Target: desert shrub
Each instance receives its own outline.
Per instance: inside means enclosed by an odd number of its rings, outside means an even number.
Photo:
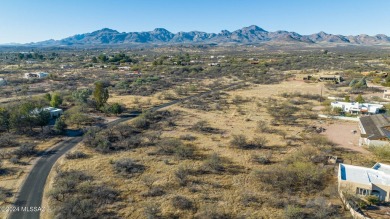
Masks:
[[[177,149],[183,147],[184,147],[182,142],[181,141],[181,140],[174,138],[165,138],[160,141],[159,141],[157,145],[159,149],[158,152],[158,154],[162,154],[169,155],[174,154]]]
[[[142,139],[139,135],[136,135],[129,137],[125,139],[120,140],[118,143],[118,149],[124,149],[128,150],[140,147],[143,143]]]
[[[233,139],[230,141],[230,145],[233,147],[243,149],[250,149],[261,148],[265,146],[268,142],[268,141],[264,136],[256,137],[252,140],[253,141],[248,142],[246,136],[245,136],[241,134],[237,135],[233,135]]]
[[[8,160],[13,164],[19,164],[20,160],[18,157],[12,157]]]
[[[205,161],[202,167],[203,170],[207,172],[209,171],[212,172],[220,172],[225,170],[224,163],[223,159],[221,158],[219,154],[215,153],[214,153],[208,157]]]
[[[195,150],[193,146],[189,145],[180,145],[174,149],[174,154],[180,159],[189,159],[193,157],[194,156],[194,152]]]
[[[327,137],[320,135],[313,135],[310,139],[309,137],[308,143],[312,145],[313,146],[317,147],[324,146],[333,145],[333,144]]]
[[[275,189],[281,191],[285,191],[296,192],[300,191],[308,193],[322,189],[325,185],[327,180],[327,174],[326,170],[310,162],[295,161],[297,162],[285,165],[279,165],[271,167],[266,170],[257,172],[258,178],[261,182],[265,183],[271,186]]]
[[[251,158],[254,163],[262,164],[266,165],[264,164],[270,164],[271,162],[270,157],[271,159],[272,153],[266,153],[268,154],[260,155],[252,155],[252,157]]]
[[[267,121],[262,120],[258,121],[257,125],[257,129],[261,132],[263,132],[268,133],[272,131],[268,126],[268,123],[266,122]]]
[[[386,145],[384,146],[373,146],[369,147],[369,150],[373,152],[375,155],[381,159],[388,160],[390,160],[390,147]]]
[[[4,188],[0,187],[0,201],[5,202],[7,198],[12,197],[13,193],[12,195],[12,192]]]
[[[144,208],[144,213],[146,218],[149,219],[159,219],[161,214],[160,205],[156,203],[147,203],[145,207]]]
[[[250,205],[250,203],[255,203],[259,202],[259,200],[256,196],[251,193],[247,192],[244,192],[241,196],[241,202],[245,207],[246,205],[246,207]]]
[[[145,166],[137,163],[131,159],[129,158],[123,158],[113,163],[115,171],[120,174],[126,176],[131,176],[137,173],[141,173],[145,170]]]
[[[321,197],[317,197],[314,199],[308,200],[306,207],[307,209],[311,209],[311,213],[310,217],[313,217],[317,219],[337,218],[338,214],[338,209],[334,206],[328,201],[325,198]]]
[[[99,109],[103,110],[101,111],[107,114],[113,114],[117,115],[122,113],[125,109],[126,108],[122,105],[118,103],[114,103],[110,105],[109,104],[105,104],[104,106]]]
[[[188,179],[189,174],[190,176],[190,172],[188,168],[181,166],[174,172],[176,178],[178,181],[180,186],[184,186],[187,185]]]
[[[285,214],[284,215],[286,219],[301,219],[305,218],[305,215],[302,208],[299,207],[294,205],[288,205],[285,210]]]
[[[118,134],[121,140],[122,139],[128,138],[139,133],[133,126],[126,124],[120,124],[116,126],[115,129]]]
[[[148,139],[149,143],[149,144],[153,145],[159,140],[160,140],[162,132],[161,134],[161,131],[153,131],[149,133],[144,136]]]
[[[147,197],[156,197],[161,196],[165,194],[165,190],[164,192],[163,188],[157,186],[157,187],[150,188],[147,192],[143,193],[142,196]]]
[[[230,141],[230,145],[233,147],[240,148],[246,148],[248,144],[247,139],[245,135],[239,134],[240,135],[235,135],[231,136],[234,138]]]
[[[20,143],[16,141],[17,137],[9,133],[2,133],[0,136],[0,148],[13,147],[20,145],[18,144]]]
[[[263,136],[258,136],[260,137],[255,137],[251,142],[249,146],[252,148],[261,148],[265,146],[268,142],[268,140]]]
[[[209,123],[207,121],[203,120],[196,122],[191,128],[191,129],[199,132],[212,133],[217,133],[217,130],[214,128],[210,127]]]
[[[190,134],[184,134],[186,135],[181,135],[180,138],[181,140],[192,141],[196,140],[197,139],[196,136],[194,136]]]
[[[188,198],[181,196],[176,196],[172,198],[171,202],[173,207],[174,207],[181,210],[189,210],[193,208],[193,203]]]
[[[205,207],[197,212],[195,216],[196,219],[230,219],[234,218],[231,214],[224,212],[219,208],[215,206],[211,206],[209,205]]]
[[[105,185],[94,185],[92,182],[93,178],[80,171],[58,171],[54,181],[53,189],[49,191],[49,197],[54,208],[54,214],[56,218],[98,218],[107,211],[105,205],[111,204],[118,200],[119,194],[117,191]]]
[[[150,125],[150,123],[147,118],[143,117],[145,116],[141,116],[137,118],[133,121],[134,128],[135,127],[139,129],[148,129]]]
[[[37,151],[35,148],[35,145],[25,144],[23,144],[17,149],[12,153],[17,156],[19,158],[23,157],[27,157],[31,156],[36,155]]]
[[[267,107],[267,111],[274,119],[274,120],[283,124],[294,124],[297,119],[295,115],[294,117],[294,114],[299,108],[295,106],[285,103],[275,103],[268,106]]]
[[[376,205],[380,202],[379,197],[378,197],[374,195],[369,195],[371,196],[367,196],[366,199],[371,205]]]
[[[235,95],[233,99],[232,98],[232,103],[237,105],[243,103],[247,101],[246,99],[239,95]]]
[[[76,152],[70,152],[65,155],[65,158],[68,159],[80,159],[87,158],[87,154],[83,153],[85,152],[78,151],[74,151]]]

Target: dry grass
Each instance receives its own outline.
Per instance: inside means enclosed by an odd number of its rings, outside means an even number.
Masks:
[[[144,218],[144,207],[153,203],[160,205],[161,213],[166,216],[178,215],[182,218],[189,218],[217,209],[221,213],[227,213],[234,216],[245,216],[249,218],[283,218],[284,209],[276,206],[277,198],[274,191],[268,190],[254,176],[253,171],[267,168],[267,166],[258,164],[252,161],[254,154],[264,155],[272,152],[271,165],[280,163],[297,150],[301,144],[299,140],[294,140],[294,144],[288,145],[281,134],[271,133],[259,133],[257,127],[258,121],[264,120],[270,123],[271,118],[263,106],[265,98],[273,96],[278,98],[278,93],[299,91],[303,93],[313,93],[319,91],[321,84],[308,84],[296,81],[290,81],[277,85],[254,85],[240,90],[230,91],[229,103],[236,94],[251,100],[238,106],[232,105],[227,109],[220,111],[202,111],[184,108],[176,105],[168,108],[169,111],[180,111],[180,117],[176,121],[176,127],[163,129],[162,137],[171,137],[178,138],[183,135],[190,134],[197,138],[191,142],[196,148],[196,158],[183,160],[167,155],[149,155],[156,151],[156,147],[145,147],[113,154],[99,154],[81,144],[74,149],[90,155],[88,159],[63,160],[58,165],[63,170],[77,170],[84,171],[93,176],[97,182],[111,186],[120,191],[122,200],[115,205],[107,208],[117,208],[118,215],[123,218]],[[188,176],[188,182],[185,186],[181,186],[175,176],[175,172],[179,167],[194,170],[200,169],[205,163],[205,159],[215,153],[220,155],[225,162],[225,172],[195,175]],[[231,136],[237,134],[243,134],[252,140],[255,136],[265,136],[269,142],[264,149],[252,150],[244,150],[230,147]],[[122,158],[130,158],[147,167],[143,173],[130,178],[116,174],[111,163]],[[157,179],[152,186],[162,188],[165,192],[163,196],[151,197],[142,196],[148,189],[144,182],[144,176],[152,176]],[[177,195],[184,196],[194,203],[193,210],[179,210],[172,206],[171,201]],[[299,138],[303,128],[302,126],[271,126],[272,129],[286,132],[288,136]],[[211,127],[217,129],[219,133],[207,133],[195,131],[190,128],[196,123],[203,120],[207,121]],[[326,191],[309,195],[298,194],[300,202],[304,203],[309,199],[329,192]],[[341,205],[340,199],[332,197],[327,200],[337,205]],[[300,120],[300,123],[306,123],[310,121]],[[330,185],[335,186],[331,181]]]

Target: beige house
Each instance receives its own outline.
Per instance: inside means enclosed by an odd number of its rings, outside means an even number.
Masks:
[[[361,196],[374,195],[378,197],[382,201],[390,201],[390,165],[383,164],[381,163],[377,163],[371,168],[349,165],[341,163],[339,164],[338,179],[338,189],[347,193],[361,195]]]
[[[390,99],[390,90],[384,90],[383,97],[385,99]]]

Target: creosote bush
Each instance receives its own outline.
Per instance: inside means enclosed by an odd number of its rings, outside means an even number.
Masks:
[[[276,165],[269,168],[265,170],[256,172],[260,181],[267,184],[273,188],[285,192],[297,192],[299,191],[309,193],[314,191],[318,191],[324,187],[326,183],[327,179],[327,173],[325,169],[315,164],[308,162],[297,161],[287,165]]]
[[[131,176],[137,173],[141,173],[145,170],[145,166],[144,166],[141,164],[136,163],[136,162],[129,158],[122,158],[122,159],[115,161],[113,165],[116,172],[121,174],[122,175],[127,176]]]
[[[188,198],[181,196],[175,196],[174,198],[173,196],[172,202],[171,200],[173,206],[178,209],[183,210],[189,210],[193,208],[193,203]]]
[[[85,152],[78,151],[74,151],[76,152],[70,152],[65,155],[66,159],[80,159],[87,158],[87,154],[83,153]]]

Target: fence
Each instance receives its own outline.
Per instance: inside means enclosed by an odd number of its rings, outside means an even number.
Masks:
[[[339,189],[339,194],[342,201],[345,207],[349,210],[351,214],[354,219],[370,219],[372,218],[368,217],[365,216],[361,213],[357,211],[351,206],[349,202],[345,197],[342,191],[340,190]]]

